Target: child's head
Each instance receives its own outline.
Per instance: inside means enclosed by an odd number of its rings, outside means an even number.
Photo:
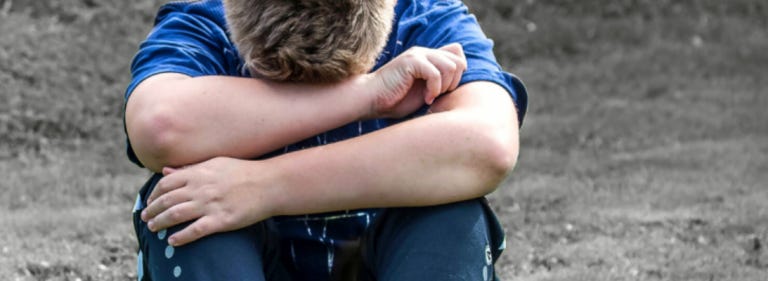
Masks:
[[[336,82],[352,75],[365,73],[372,68],[388,37],[393,21],[395,1],[391,0],[225,0],[226,16],[232,39],[245,62],[246,66],[254,77],[278,81],[308,82],[313,83]]]

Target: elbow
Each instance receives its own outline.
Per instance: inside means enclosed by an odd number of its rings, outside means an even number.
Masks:
[[[518,140],[516,138],[506,137],[497,137],[490,141],[489,149],[489,153],[488,153],[490,170],[496,183],[497,184],[504,180],[509,173],[513,170],[517,163],[519,148]]]
[[[180,140],[180,124],[177,116],[168,107],[160,105],[144,107],[140,112],[132,112],[128,107],[126,111],[126,127],[129,139],[133,149],[141,163],[147,168],[155,172],[159,172],[164,166],[174,166],[174,156],[179,148]]]
[[[517,163],[519,151],[519,141],[515,130],[511,131],[491,133],[485,135],[480,155],[484,159],[483,172],[481,172],[486,180],[483,186],[482,192],[486,195],[496,190],[515,167]]]

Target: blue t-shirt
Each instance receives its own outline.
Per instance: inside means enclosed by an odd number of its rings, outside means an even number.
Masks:
[[[139,83],[152,75],[168,72],[185,74],[193,77],[209,75],[247,76],[244,64],[229,36],[221,0],[205,0],[189,2],[176,2],[164,5],[158,13],[154,28],[140,47],[131,66],[132,80],[125,93],[126,101]],[[527,96],[524,86],[517,78],[501,69],[496,60],[492,50],[493,42],[484,35],[476,19],[460,0],[399,0],[396,6],[395,25],[385,47],[372,71],[380,67],[413,46],[436,48],[457,42],[462,45],[467,59],[468,67],[462,78],[460,85],[475,81],[487,81],[495,83],[506,89],[516,104],[521,125],[527,106]],[[291,241],[292,248],[294,241],[319,241],[332,251],[341,251],[340,241],[355,241],[377,216],[378,210],[355,210],[302,216],[276,217],[269,220],[280,232],[281,237]],[[377,119],[352,123],[285,147],[261,157],[269,157],[297,150],[352,138],[382,128],[401,120]],[[134,163],[141,165],[128,142],[128,156]],[[492,236],[503,237],[503,231],[497,226]],[[413,115],[425,114],[426,106]],[[503,249],[503,243],[499,242],[493,249]],[[144,188],[152,188],[151,183]],[[145,195],[149,190],[141,190]]]
[[[177,2],[164,5],[158,12],[154,28],[139,48],[131,66],[132,80],[125,93],[126,100],[141,81],[155,74],[170,72],[185,74],[193,77],[211,75],[246,76],[247,72],[234,44],[230,39],[221,0],[205,0],[190,2]],[[373,71],[413,46],[436,48],[455,42],[462,44],[467,59],[468,67],[462,78],[460,85],[475,81],[488,81],[496,83],[506,89],[515,102],[521,124],[527,108],[527,94],[523,85],[516,77],[502,70],[496,61],[492,50],[493,42],[484,35],[475,17],[469,13],[465,5],[459,0],[399,0],[396,6],[395,25],[383,52],[379,56]],[[384,127],[399,120],[377,119],[352,123],[286,147],[263,157],[268,157],[296,150],[330,143],[355,137]],[[132,162],[141,165],[128,142],[128,156]],[[426,111],[425,107],[415,114],[422,114]]]

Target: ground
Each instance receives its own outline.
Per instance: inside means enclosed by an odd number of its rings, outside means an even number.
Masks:
[[[768,280],[768,143],[768,31],[768,2],[761,0],[466,0],[496,44],[496,54],[503,67],[521,77],[530,92],[530,107],[522,129],[520,160],[513,174],[489,197],[507,231],[507,249],[496,267],[505,280]],[[160,0],[76,0],[42,1],[0,0],[0,224],[0,280],[134,280],[135,246],[129,213],[137,190],[148,173],[131,165],[125,158],[121,114],[131,55],[149,28]]]

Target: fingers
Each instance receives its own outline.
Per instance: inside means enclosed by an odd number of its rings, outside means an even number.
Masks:
[[[149,221],[153,220],[160,214],[167,211],[175,206],[180,204],[191,200],[190,196],[186,192],[182,191],[173,191],[165,194],[159,197],[151,203],[148,204],[146,208],[142,212],[141,217],[143,221]]]
[[[452,55],[446,56],[450,59],[455,63],[456,67],[452,73],[453,75],[451,82],[447,87],[447,91],[451,91],[455,90],[460,82],[463,75],[467,68],[467,64],[465,54],[464,54],[462,45],[458,43],[454,43],[441,47],[439,50],[450,53]]]
[[[205,216],[200,218],[188,226],[172,235],[168,239],[169,244],[175,247],[183,245],[194,241],[208,235],[218,232],[223,231],[220,224],[217,223],[215,219],[209,216]]]
[[[451,53],[460,57],[464,57],[463,46],[459,43],[452,43],[439,48],[439,50],[441,50],[446,51]]]
[[[437,96],[441,93],[442,89],[442,84],[441,71],[427,58],[420,58],[420,63],[416,64],[415,74],[415,78],[419,78],[426,81],[426,87],[424,95],[424,100],[426,104],[431,104]]]
[[[195,203],[190,201],[175,205],[159,214],[147,222],[148,228],[152,231],[156,231],[169,228],[182,223],[194,220],[200,217],[204,214],[202,209]]]
[[[171,168],[164,168],[163,171],[164,175],[167,170],[168,174],[161,179],[156,185],[154,189],[151,193],[147,199],[147,205],[151,204],[154,200],[162,195],[167,193],[171,191],[182,187],[187,184],[186,178],[175,172],[179,171]]]
[[[374,108],[382,108],[386,110],[374,110],[375,113],[388,112],[394,109],[402,109],[411,107],[400,107],[401,103],[409,93],[415,93],[417,99],[410,99],[414,101],[423,100],[427,105],[431,105],[437,97],[444,93],[456,90],[467,67],[466,59],[460,44],[450,44],[438,49],[434,49],[419,47],[413,47],[376,72],[383,82],[387,95],[380,95],[385,102],[377,103],[386,106],[374,106]],[[424,87],[414,87],[416,80],[424,80]]]
[[[178,170],[170,167],[164,167],[162,170],[162,172],[164,176],[168,176],[168,175],[177,171]]]
[[[435,52],[428,56],[427,57],[430,62],[439,70],[441,82],[440,87],[439,93],[444,93],[448,91],[453,82],[455,75],[452,74],[456,72],[457,67],[456,63],[450,58],[446,54],[445,52],[439,51],[440,53]]]
[[[464,48],[458,43],[453,43],[440,48],[442,50],[447,51],[456,56],[452,58],[456,64],[456,71],[453,72],[453,78],[452,82],[448,88],[448,91],[452,91],[459,87],[459,83],[461,82],[461,78],[464,74],[467,69],[467,59],[464,55]]]
[[[421,70],[424,77],[418,77],[427,80],[427,88],[424,94],[424,102],[431,105],[435,98],[441,94],[455,90],[459,85],[462,76],[467,67],[466,59],[460,44],[453,43],[436,50],[424,49],[421,50],[428,61],[427,65],[421,64]],[[438,70],[435,73],[434,69]]]

